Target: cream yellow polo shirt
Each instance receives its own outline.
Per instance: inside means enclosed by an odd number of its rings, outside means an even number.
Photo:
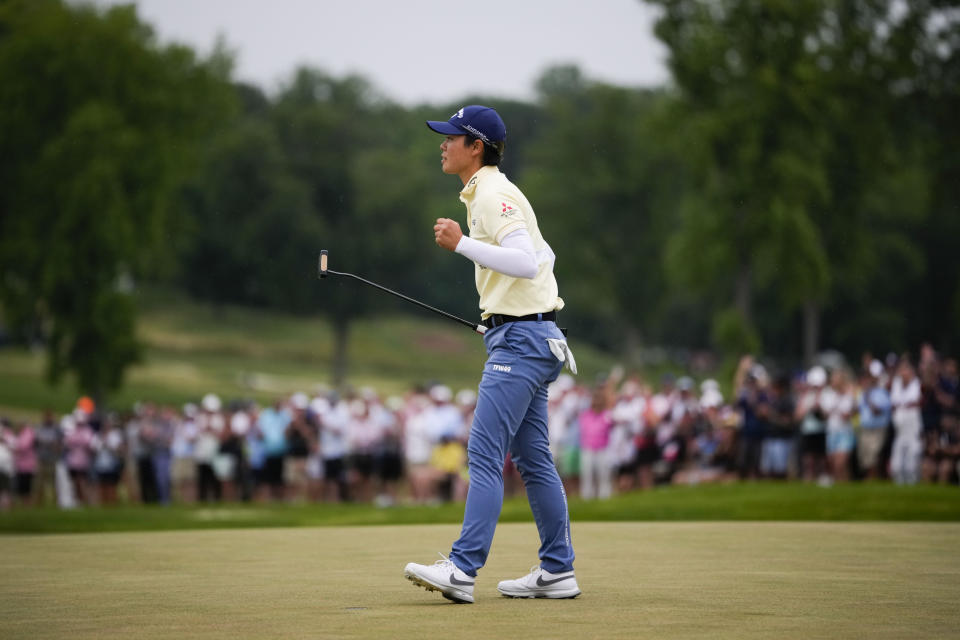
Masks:
[[[483,318],[496,314],[519,316],[562,309],[564,302],[558,295],[558,286],[552,270],[551,251],[540,232],[533,209],[521,191],[494,166],[484,166],[472,176],[460,193],[460,200],[466,205],[469,236],[478,241],[497,246],[507,234],[520,229],[526,229],[531,239],[538,263],[538,274],[532,279],[510,277],[475,263],[475,280],[480,299],[479,304]]]

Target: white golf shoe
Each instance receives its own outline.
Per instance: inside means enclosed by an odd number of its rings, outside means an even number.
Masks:
[[[415,563],[408,563],[404,570],[404,577],[429,591],[439,591],[443,597],[456,603],[474,603],[473,595],[475,578],[469,576],[459,569],[451,560],[440,554],[442,559],[431,565],[423,565]]]
[[[536,565],[528,575],[518,579],[501,581],[497,588],[502,595],[515,598],[553,598],[557,599],[574,598],[581,593],[573,571],[553,574]]]

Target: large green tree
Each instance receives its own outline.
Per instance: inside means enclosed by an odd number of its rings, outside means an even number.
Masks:
[[[322,221],[311,205],[307,185],[292,175],[270,119],[247,116],[238,119],[208,146],[200,169],[185,191],[184,207],[187,212],[180,251],[178,281],[195,297],[213,305],[230,303],[300,312],[314,310],[313,296],[306,292],[316,271],[310,257],[316,253],[322,237]]]
[[[359,274],[374,279],[388,273],[382,284],[404,291],[404,276],[417,272],[417,264],[424,249],[431,246],[432,235],[425,219],[425,179],[423,169],[410,160],[417,155],[408,145],[412,123],[406,122],[403,111],[381,97],[367,81],[354,75],[338,79],[315,69],[301,68],[295,73],[291,82],[277,96],[272,115],[291,174],[306,185],[310,204],[325,225],[322,243],[307,257],[313,263],[321,247],[330,250],[331,269]],[[310,282],[319,310],[330,318],[335,334],[334,383],[343,384],[347,374],[349,331],[352,321],[370,311],[373,295],[378,295],[378,309],[390,302],[356,281],[332,278],[321,284]]]
[[[887,1],[780,0],[653,0],[664,9],[655,31],[670,49],[669,63],[681,95],[676,124],[683,131],[698,184],[685,200],[682,224],[670,244],[666,260],[676,281],[708,290],[728,290],[731,305],[715,314],[714,333],[718,345],[729,351],[757,348],[761,334],[788,349],[799,342],[808,359],[818,349],[822,314],[828,318],[828,341],[849,348],[868,340],[900,346],[907,333],[909,289],[923,278],[925,257],[918,232],[930,212],[929,137],[923,133],[909,105],[933,48],[923,45],[941,3],[899,3]],[[795,313],[802,319],[801,341],[785,339],[782,330]],[[762,332],[755,318],[759,309],[764,318]]]
[[[120,386],[124,371],[141,353],[135,335],[135,312],[129,285],[131,278],[156,271],[163,263],[174,194],[190,164],[194,149],[230,105],[223,88],[229,65],[222,55],[201,61],[185,46],[159,46],[150,28],[138,19],[133,6],[102,10],[50,0],[11,0],[0,4],[0,185],[0,297],[6,322],[16,334],[45,342],[49,353],[48,372],[52,381],[74,371],[81,390],[99,397]]]
[[[823,158],[830,141],[815,123],[822,112],[814,63],[804,51],[805,39],[818,28],[817,10],[813,2],[753,2],[734,0],[716,3],[693,0],[663,0],[664,11],[655,31],[670,49],[669,63],[682,96],[675,114],[697,182],[683,201],[681,224],[668,245],[666,257],[674,282],[707,290],[724,290],[729,297],[729,305],[715,313],[712,331],[717,345],[728,351],[759,349],[760,334],[755,326],[755,298],[757,285],[775,283],[786,307],[823,298],[829,285],[827,259],[819,231],[812,219],[812,210],[827,207],[829,198]]]
[[[672,100],[665,92],[628,89],[590,81],[575,67],[557,67],[544,72],[538,84],[542,102],[541,124],[526,153],[528,167],[519,177],[538,213],[538,221],[559,256],[556,269],[569,308],[566,313],[583,336],[616,349],[625,341],[631,347],[659,342],[663,337],[664,320],[669,314],[669,302],[661,267],[663,243],[675,217],[676,202],[684,179],[682,168],[674,154],[670,133],[662,131]]]
[[[335,337],[333,380],[337,385],[346,382],[350,325],[372,309],[397,308],[392,300],[355,281],[333,277],[317,283],[317,258],[321,249],[330,250],[330,269],[358,274],[409,294],[423,293],[413,285],[430,273],[424,266],[434,250],[431,217],[437,212],[431,204],[429,163],[421,160],[430,140],[426,127],[412,119],[407,111],[383,99],[362,77],[335,78],[317,69],[299,68],[276,96],[269,98],[251,86],[236,86],[244,111],[210,144],[200,173],[184,193],[186,210],[191,212],[190,226],[185,228],[179,281],[193,294],[210,302],[255,305],[299,313],[322,313],[331,320]]]

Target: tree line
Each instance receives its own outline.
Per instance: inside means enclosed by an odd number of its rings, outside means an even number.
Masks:
[[[730,358],[749,350],[799,364],[825,346],[856,356],[865,349],[904,350],[930,340],[943,349],[956,348],[960,334],[960,274],[955,247],[960,234],[959,5],[942,1],[840,0],[651,0],[661,10],[655,34],[667,47],[672,80],[664,87],[641,89],[598,83],[570,65],[544,70],[530,103],[474,94],[452,104],[401,106],[360,76],[334,77],[318,67],[295,69],[275,94],[233,79],[231,56],[222,46],[205,58],[185,46],[162,44],[132,6],[104,9],[52,0],[7,0],[0,5],[0,250],[2,323],[14,340],[45,344],[51,380],[74,371],[83,390],[102,396],[122,384],[124,370],[143,356],[135,336],[137,287],[153,284],[172,286],[211,304],[240,304],[329,317],[336,331],[338,377],[346,375],[346,344],[352,319],[399,305],[350,282],[316,281],[316,255],[326,247],[334,269],[357,273],[468,318],[477,314],[472,265],[433,246],[432,223],[438,217],[464,218],[457,179],[439,171],[439,139],[423,125],[474,102],[496,107],[509,127],[503,171],[526,192],[558,257],[556,269],[572,334],[632,359],[650,345],[710,350]]]

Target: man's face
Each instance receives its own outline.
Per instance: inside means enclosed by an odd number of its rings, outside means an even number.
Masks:
[[[473,147],[465,145],[465,135],[447,135],[441,145],[441,162],[444,173],[459,175],[469,168],[474,161],[475,152]]]

